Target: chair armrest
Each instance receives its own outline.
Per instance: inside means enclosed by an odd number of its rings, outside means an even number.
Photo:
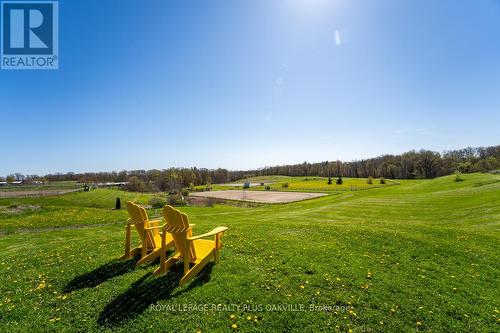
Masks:
[[[218,227],[209,232],[201,235],[190,237],[187,238],[188,241],[192,241],[197,239],[215,235],[221,233],[222,233],[229,229],[226,227]]]
[[[164,226],[162,225],[160,226],[146,227],[143,229],[148,230],[163,229]]]
[[[128,218],[125,226],[126,230],[128,227],[136,227],[135,223],[132,222],[130,218],[129,219]]]
[[[150,220],[148,221],[150,225],[151,224],[155,224],[157,225],[163,221],[160,219],[156,219],[158,220]]]

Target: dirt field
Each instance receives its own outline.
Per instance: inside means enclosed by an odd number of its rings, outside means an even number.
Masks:
[[[314,198],[321,197],[327,195],[323,193],[313,193],[291,192],[262,191],[226,190],[221,191],[205,192],[198,192],[190,193],[190,196],[194,196],[211,198],[246,201],[264,203],[283,203],[299,201]]]

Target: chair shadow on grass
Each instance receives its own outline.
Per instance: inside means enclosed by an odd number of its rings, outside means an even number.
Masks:
[[[146,274],[138,280],[132,284],[130,288],[107,305],[100,314],[97,323],[101,326],[117,326],[141,314],[151,306],[162,300],[167,300],[204,284],[210,281],[210,275],[214,264],[209,262],[202,270],[192,281],[190,281],[187,287],[183,289],[179,287],[179,282],[183,274],[183,266],[178,264],[171,268],[165,275],[157,277],[150,272]],[[176,288],[180,290],[175,292]]]
[[[133,270],[138,258],[135,258],[127,260],[120,260],[116,259],[109,262],[90,272],[77,276],[70,281],[65,287],[63,291],[65,293],[69,293],[73,291],[88,288],[92,288],[97,286],[108,280]]]

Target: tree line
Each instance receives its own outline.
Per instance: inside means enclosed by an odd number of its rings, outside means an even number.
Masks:
[[[440,153],[429,150],[409,151],[399,155],[383,155],[378,157],[348,162],[336,161],[328,161],[317,163],[311,163],[305,162],[301,164],[268,167],[258,170],[251,171],[250,173],[258,176],[271,175],[299,176],[348,177],[365,178],[370,177],[381,177],[395,179],[428,179],[450,174],[456,171],[465,173],[476,172],[483,172],[500,169],[500,146],[468,148]]]
[[[167,191],[180,188],[219,183],[225,183],[248,177],[273,175],[296,176],[349,177],[381,177],[393,179],[413,179],[432,178],[450,174],[456,171],[464,173],[475,172],[482,172],[500,169],[500,145],[487,147],[472,147],[440,153],[429,150],[409,151],[399,155],[383,155],[378,157],[347,162],[337,161],[329,161],[275,166],[252,170],[230,171],[226,169],[184,168],[177,168],[145,170],[136,170],[115,172],[59,173],[42,176],[34,175],[23,175],[19,173],[9,175],[5,178],[0,177],[0,181],[12,182],[17,180],[27,183],[38,181],[76,181],[89,184],[100,182],[128,182],[129,189],[137,191]]]

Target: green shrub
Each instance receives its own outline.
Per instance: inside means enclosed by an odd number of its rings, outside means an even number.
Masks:
[[[331,177],[328,177],[328,181],[327,184],[330,185],[332,184],[332,180]]]
[[[340,177],[336,180],[336,184],[338,185],[342,185],[343,184],[343,180],[341,176],[338,176]]]
[[[269,185],[267,185],[266,187],[265,185],[265,190],[269,191],[271,189]]]
[[[282,186],[282,188],[288,188],[289,186],[289,184],[287,183],[283,183]]]
[[[187,206],[187,201],[186,201],[182,199],[178,199],[174,204],[174,206]]]
[[[164,198],[160,197],[153,197],[149,199],[149,206],[150,204],[152,208],[161,208],[166,205],[166,201]]]
[[[385,184],[386,182],[384,178],[385,177],[380,177],[380,184]]]
[[[463,173],[458,170],[456,170],[455,173],[455,182],[459,182],[464,180],[462,174]]]
[[[183,189],[182,192],[181,192],[184,197],[189,195],[189,190],[187,189]]]
[[[469,173],[473,172],[473,165],[471,162],[467,161],[466,162],[462,162],[458,164],[458,171],[462,173]]]
[[[373,179],[370,175],[367,180],[367,184],[371,184],[369,185],[373,184]]]
[[[178,194],[171,194],[173,195],[168,195],[167,199],[167,203],[172,206],[186,206],[187,204],[187,202]]]

